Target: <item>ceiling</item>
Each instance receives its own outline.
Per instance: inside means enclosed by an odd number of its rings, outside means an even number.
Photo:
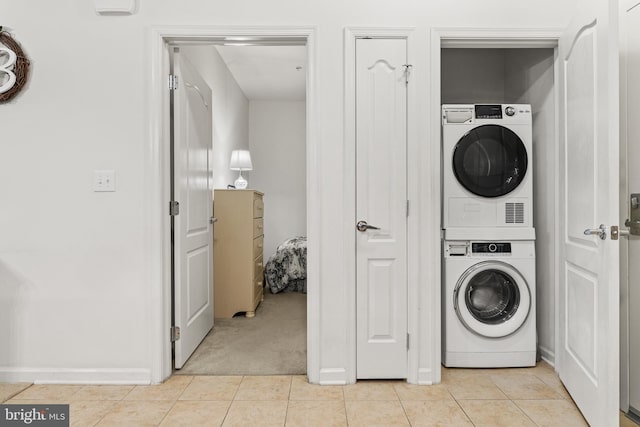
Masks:
[[[273,46],[239,45],[218,45],[216,48],[245,95],[250,101],[257,100],[282,101],[301,101],[306,99],[306,46]]]

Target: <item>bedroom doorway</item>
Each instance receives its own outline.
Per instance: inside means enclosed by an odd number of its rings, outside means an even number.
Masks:
[[[213,178],[214,253],[214,326],[188,360],[176,373],[192,375],[263,375],[306,374],[306,107],[306,47],[303,42],[248,40],[240,40],[201,46],[181,46],[181,54],[191,58],[213,89],[213,128],[212,161],[217,171]],[[253,170],[243,173],[249,183],[246,190],[230,189],[238,173],[230,169],[229,159],[236,149],[249,150]],[[246,211],[246,221],[241,219]]]
[[[278,35],[249,35],[236,33],[229,35],[190,35],[186,33],[178,36],[162,36],[164,52],[176,47],[194,63],[213,90],[213,189],[225,189],[237,178],[237,172],[228,170],[231,150],[244,149],[251,151],[253,170],[242,174],[249,180],[249,188],[264,195],[264,233],[262,261],[265,265],[275,255],[280,245],[305,240],[314,241],[308,234],[308,205],[312,203],[307,197],[309,166],[313,161],[308,154],[309,134],[307,123],[309,99],[307,81],[309,77],[308,38],[311,30],[286,30]],[[294,277],[292,286],[285,286],[283,292],[273,293],[269,289],[282,290],[276,286],[264,287],[265,298],[255,310],[255,317],[249,318],[243,311],[224,319],[215,318],[213,330],[194,353],[181,370],[173,373],[230,375],[301,374],[307,373],[307,309],[306,278]],[[276,69],[279,65],[302,77],[302,86],[291,90],[281,87],[274,92],[272,75],[264,71],[264,64]],[[162,361],[163,379],[172,373],[167,370],[167,360],[173,360],[165,341]],[[215,366],[209,371],[205,359],[235,361],[235,366]],[[301,80],[289,78],[276,70],[275,77],[290,83]],[[227,68],[217,82],[210,76],[222,68]],[[224,331],[223,337],[207,344],[208,338]],[[303,259],[298,260],[297,269],[306,262],[306,246]],[[166,310],[162,316],[165,323],[170,317]],[[295,355],[294,363],[282,355]],[[263,85],[263,89],[249,86],[258,82]],[[243,119],[237,114],[240,109],[247,113]],[[297,50],[298,56],[293,55],[285,49]],[[270,90],[271,96],[256,95]],[[303,96],[290,95],[300,90]],[[259,73],[250,76],[251,69]],[[168,114],[171,108],[162,108]],[[271,345],[265,349],[261,343]]]

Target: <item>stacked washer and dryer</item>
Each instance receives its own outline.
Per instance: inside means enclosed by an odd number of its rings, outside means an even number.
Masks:
[[[536,361],[535,256],[535,233],[532,220],[533,205],[532,166],[532,115],[530,105],[517,104],[477,105],[442,105],[443,181],[442,221],[443,225],[442,340],[442,361],[446,367],[511,367],[534,366]]]

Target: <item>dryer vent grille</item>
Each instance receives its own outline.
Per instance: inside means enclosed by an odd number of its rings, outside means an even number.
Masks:
[[[505,222],[508,224],[524,224],[524,203],[505,203]]]

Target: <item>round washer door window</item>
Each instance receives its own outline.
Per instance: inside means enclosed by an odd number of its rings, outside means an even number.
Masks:
[[[459,183],[470,192],[479,196],[492,198],[505,195],[517,188],[524,178],[527,170],[528,159],[525,145],[519,137],[510,129],[497,125],[483,125],[475,128],[466,133],[457,143],[453,152],[453,171]]]
[[[454,293],[454,305],[457,315],[466,328],[473,332],[482,336],[495,338],[507,336],[517,331],[525,322],[529,314],[531,303],[531,297],[529,288],[525,280],[519,272],[509,264],[497,261],[486,261],[475,265],[467,270],[458,281]]]

